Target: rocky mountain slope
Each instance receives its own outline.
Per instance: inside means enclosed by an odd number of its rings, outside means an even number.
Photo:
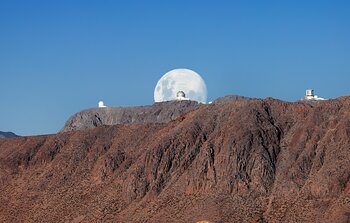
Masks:
[[[0,138],[13,138],[18,136],[14,133],[12,132],[6,132],[0,131]]]
[[[322,101],[312,105],[303,103],[288,103],[273,99],[248,99],[233,97],[220,100],[210,105],[204,105],[168,123],[128,124],[98,127],[80,131],[65,132],[54,135],[0,139],[0,217],[1,222],[185,222],[349,222],[350,214],[350,97],[342,97],[335,100]]]
[[[116,107],[96,108],[84,110],[75,114],[66,122],[62,132],[92,128],[103,125],[130,124],[153,123],[166,123],[177,118],[182,115],[198,108],[201,104],[194,101],[170,101],[168,102],[156,103],[150,106],[120,107]]]

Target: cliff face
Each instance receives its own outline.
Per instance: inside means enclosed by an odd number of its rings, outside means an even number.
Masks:
[[[105,125],[128,124],[155,123],[166,123],[177,118],[182,115],[198,108],[201,104],[194,101],[170,101],[168,102],[156,103],[150,106],[121,107],[117,107],[95,108],[81,111],[75,114],[67,120],[63,129],[62,128],[62,132],[87,129]]]
[[[349,222],[350,209],[350,97],[343,97],[338,99],[319,102],[312,105],[301,103],[288,103],[273,99],[224,98],[210,105],[204,105],[166,124],[142,124],[105,126],[87,130],[61,133],[53,135],[0,140],[0,204],[0,222],[196,222],[200,221],[219,222]]]

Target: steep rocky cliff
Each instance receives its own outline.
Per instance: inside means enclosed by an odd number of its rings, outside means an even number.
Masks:
[[[269,98],[263,100],[234,97],[221,99],[210,105],[204,105],[168,123],[152,123],[103,126],[81,131],[66,132],[53,135],[0,140],[0,217],[0,222],[197,222],[201,221],[212,222],[348,222],[350,217],[350,97],[342,97],[335,100],[321,101],[312,105],[303,103],[289,103]]]

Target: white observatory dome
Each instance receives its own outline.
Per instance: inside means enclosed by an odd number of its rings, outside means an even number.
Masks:
[[[176,100],[188,100],[186,97],[185,93],[182,91],[178,91],[176,95]]]
[[[303,99],[304,100],[326,100],[325,98],[319,97],[318,96],[314,94],[314,90],[312,89],[308,89],[307,88],[306,93]]]
[[[178,91],[177,94],[177,98],[185,98],[185,93],[182,91]]]
[[[105,108],[107,106],[105,106],[103,101],[99,101],[98,103],[98,107],[101,108]]]

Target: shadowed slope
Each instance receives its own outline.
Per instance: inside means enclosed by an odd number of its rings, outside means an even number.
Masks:
[[[18,136],[14,133],[12,132],[4,132],[0,131],[0,138],[14,138]]]
[[[115,107],[95,108],[84,110],[75,114],[67,120],[64,127],[61,132],[63,132],[93,128],[104,125],[129,124],[161,123],[166,123],[177,118],[182,115],[198,108],[202,105],[197,102],[193,101],[169,101],[167,102],[162,102],[147,106],[123,107]]]

